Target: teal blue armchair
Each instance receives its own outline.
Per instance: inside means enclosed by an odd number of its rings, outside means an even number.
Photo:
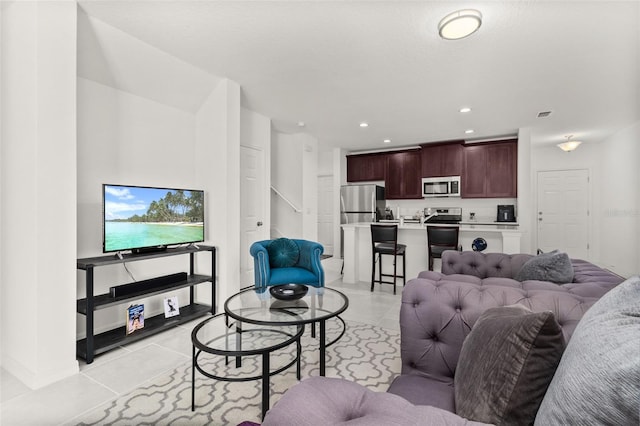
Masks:
[[[324,271],[321,262],[321,256],[324,250],[323,246],[316,242],[298,239],[279,239],[258,241],[251,245],[250,252],[254,259],[255,288],[264,288],[268,286],[292,283],[303,284],[316,287],[324,287],[325,281]],[[280,242],[284,240],[296,253],[292,256],[288,256],[292,253],[285,253],[281,247],[277,248],[275,244],[270,247],[273,242]],[[282,262],[278,256],[287,256],[288,261]],[[270,252],[276,256],[270,259]],[[293,247],[291,242],[296,243]],[[285,266],[281,266],[284,262]]]

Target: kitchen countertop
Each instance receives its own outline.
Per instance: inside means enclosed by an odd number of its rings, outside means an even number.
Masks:
[[[371,249],[370,222],[340,225],[344,232],[343,267],[343,283],[368,282],[371,278]],[[518,226],[511,223],[507,225],[486,222],[488,224],[464,224],[456,225],[434,224],[434,226],[459,226],[459,244],[466,250],[472,250],[473,241],[477,238],[484,238],[488,245],[487,252],[504,253],[521,253],[521,238],[524,233]],[[406,277],[416,277],[421,272],[428,269],[427,242],[427,234],[425,226],[414,221],[414,223],[393,223],[398,225],[398,243],[406,245]],[[387,262],[387,268],[391,266],[391,262]]]
[[[519,226],[518,222],[508,222],[486,221],[461,221],[460,224],[463,225],[500,225]]]
[[[429,226],[459,226],[461,232],[469,231],[496,232],[520,232],[517,223],[475,223],[461,222],[460,225],[444,224],[429,224]],[[418,223],[405,223],[401,225],[396,221],[394,222],[388,221],[378,223],[398,223],[398,230],[424,230],[425,226]],[[356,227],[361,228],[368,227],[372,224],[368,222],[360,222],[362,223],[346,224],[340,225],[344,228]]]

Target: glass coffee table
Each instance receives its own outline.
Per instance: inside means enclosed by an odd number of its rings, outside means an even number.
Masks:
[[[274,298],[268,289],[247,288],[230,297],[224,304],[225,313],[230,317],[240,322],[253,324],[273,326],[296,326],[308,324],[312,324],[312,331],[315,331],[315,324],[319,323],[319,374],[324,377],[326,368],[326,348],[338,341],[345,333],[346,325],[339,315],[346,310],[349,304],[349,300],[343,293],[329,288],[308,286],[308,293],[300,299],[287,301]],[[335,318],[342,323],[342,332],[331,342],[326,342],[326,321]]]
[[[192,382],[191,393],[192,411],[195,411],[195,388],[196,370],[208,378],[230,382],[241,382],[262,379],[262,419],[269,408],[270,390],[269,382],[270,377],[287,369],[297,363],[297,377],[300,381],[300,359],[301,351],[300,338],[304,331],[304,325],[256,325],[239,323],[229,319],[226,314],[222,313],[205,320],[198,324],[192,332]],[[235,358],[237,368],[241,367],[241,358],[251,356],[258,356],[262,363],[261,374],[257,375],[243,375],[239,373],[224,374],[229,372],[226,366],[230,357]],[[297,346],[294,357],[282,366],[272,366],[270,360],[271,353],[287,347],[295,342]],[[225,360],[224,364],[212,361],[212,356],[222,356]],[[280,315],[292,317],[291,313],[281,312]]]

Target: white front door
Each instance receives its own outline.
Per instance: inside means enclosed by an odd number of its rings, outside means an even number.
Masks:
[[[555,249],[568,253],[571,258],[589,259],[589,234],[588,230],[589,206],[589,198],[588,194],[589,180],[588,170],[581,169],[579,170],[547,171],[538,172],[537,184],[538,188],[537,232],[538,248],[545,252],[551,251]]]
[[[334,197],[333,194],[333,176],[320,176],[318,179],[318,242],[324,246],[324,254],[333,255],[334,251],[334,233],[333,210]]]
[[[262,150],[241,146],[240,172],[241,184],[241,230],[240,255],[241,267],[240,274],[241,282],[240,289],[254,284],[254,273],[253,258],[249,252],[250,245],[256,241],[268,239],[267,228],[263,223],[265,219],[265,194],[266,190],[264,176],[264,154]]]

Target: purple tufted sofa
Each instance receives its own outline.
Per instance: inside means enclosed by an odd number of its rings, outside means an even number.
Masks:
[[[401,396],[415,404],[436,406],[455,413],[453,383],[455,370],[463,341],[481,314],[490,308],[521,303],[535,312],[552,311],[562,328],[565,339],[568,342],[577,324],[587,310],[605,293],[622,282],[623,278],[583,260],[571,259],[575,277],[572,283],[558,284],[545,281],[516,281],[513,277],[533,255],[447,251],[442,255],[442,272],[424,271],[406,285],[403,291],[400,315],[402,371],[390,386],[388,392]]]
[[[521,303],[534,312],[552,311],[561,326],[565,340],[568,342],[582,316],[603,295],[625,279],[583,260],[571,260],[574,271],[574,279],[572,283],[559,284],[543,281],[517,281],[513,278],[532,255],[447,251],[442,255],[442,272],[424,271],[416,278],[409,281],[403,290],[400,314],[402,373],[392,383],[387,393],[374,393],[361,386],[346,385],[344,380],[316,377],[305,380],[286,393],[266,417],[263,425],[292,424],[291,407],[299,407],[296,419],[297,425],[332,424],[425,424],[464,425],[477,424],[455,415],[454,374],[464,339],[482,313],[490,308]],[[431,414],[415,413],[414,422],[406,420],[416,410],[413,406],[430,406]],[[314,399],[313,407],[300,410],[300,404]],[[391,421],[395,414],[399,422]]]

